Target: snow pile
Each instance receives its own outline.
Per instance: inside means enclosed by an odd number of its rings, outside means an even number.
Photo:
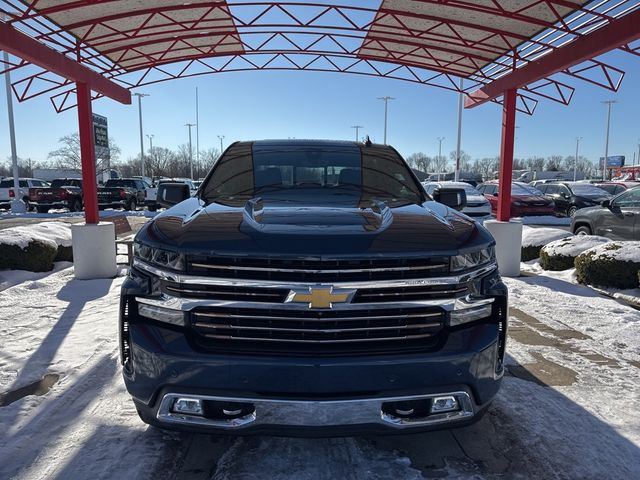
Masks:
[[[623,262],[627,262],[640,263],[640,241],[620,241],[616,242],[612,242],[594,247],[585,252],[593,259],[615,260]]]
[[[551,256],[561,256],[574,257],[591,248],[610,242],[611,240],[605,237],[586,235],[569,236],[549,243],[543,247],[542,251]]]
[[[557,240],[572,236],[570,232],[561,229],[544,227],[540,228],[535,228],[523,226],[522,241],[522,247],[540,247]]]
[[[10,245],[14,245],[24,250],[31,242],[36,240],[49,245],[57,249],[59,246],[68,247],[72,247],[71,230],[70,225],[62,222],[42,222],[44,223],[14,227],[2,230],[2,234],[0,238],[0,244]]]

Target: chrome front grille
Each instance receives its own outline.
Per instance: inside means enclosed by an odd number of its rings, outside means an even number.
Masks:
[[[347,310],[294,310],[274,309],[210,308],[195,309],[190,316],[192,328],[202,346],[225,350],[229,349],[251,351],[298,353],[320,352],[329,354],[414,348],[427,348],[434,345],[445,321],[445,312],[437,307]]]
[[[205,299],[211,298],[215,299],[235,301],[280,303],[284,302],[289,292],[289,289],[279,288],[264,288],[241,286],[218,285],[196,284],[185,284],[176,282],[162,281],[162,292],[168,295],[186,298]]]
[[[220,278],[302,282],[329,283],[352,281],[377,281],[440,276],[449,272],[449,257],[439,257],[410,259],[329,260],[316,259],[302,260],[292,260],[276,258],[268,259],[233,257],[193,257],[188,257],[188,273]]]
[[[454,298],[465,294],[470,290],[466,284],[458,284],[456,285],[427,285],[404,287],[364,288],[358,289],[353,299],[353,303],[374,303],[397,302],[407,302],[433,299]]]

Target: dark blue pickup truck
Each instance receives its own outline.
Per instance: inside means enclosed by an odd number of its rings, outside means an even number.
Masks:
[[[184,185],[165,184],[159,191],[160,203],[176,204],[147,223],[135,237],[133,265],[122,288],[119,330],[124,380],[143,421],[161,428],[240,434],[343,435],[368,432],[405,432],[464,425],[479,418],[498,391],[503,374],[507,320],[507,292],[496,267],[493,238],[482,225],[456,210],[465,206],[464,189],[442,189],[429,197],[397,151],[388,146],[352,142],[287,140],[234,143],[227,149],[192,198]]]

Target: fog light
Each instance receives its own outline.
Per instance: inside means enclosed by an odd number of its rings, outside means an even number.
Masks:
[[[450,412],[459,410],[459,404],[455,396],[442,396],[433,398],[431,409],[431,413],[439,413]]]
[[[138,305],[138,314],[141,316],[165,323],[168,323],[180,326],[184,326],[184,312],[180,310],[176,310],[140,303]]]
[[[180,413],[192,415],[196,415],[203,416],[203,411],[202,404],[201,400],[192,398],[179,398],[174,402],[173,409],[174,413]]]

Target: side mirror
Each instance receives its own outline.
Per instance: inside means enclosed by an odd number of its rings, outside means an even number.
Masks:
[[[448,188],[444,187],[435,190],[433,193],[434,200],[456,210],[460,211],[466,206],[467,202],[466,193],[464,189],[458,188]]]
[[[491,194],[493,195],[491,196],[498,197],[498,192],[495,192]]]
[[[189,186],[183,183],[163,183],[159,185],[157,193],[157,203],[164,207],[168,208],[177,204],[191,197]]]
[[[611,208],[611,201],[607,199],[608,200],[604,200],[601,202],[601,206],[605,208]]]

